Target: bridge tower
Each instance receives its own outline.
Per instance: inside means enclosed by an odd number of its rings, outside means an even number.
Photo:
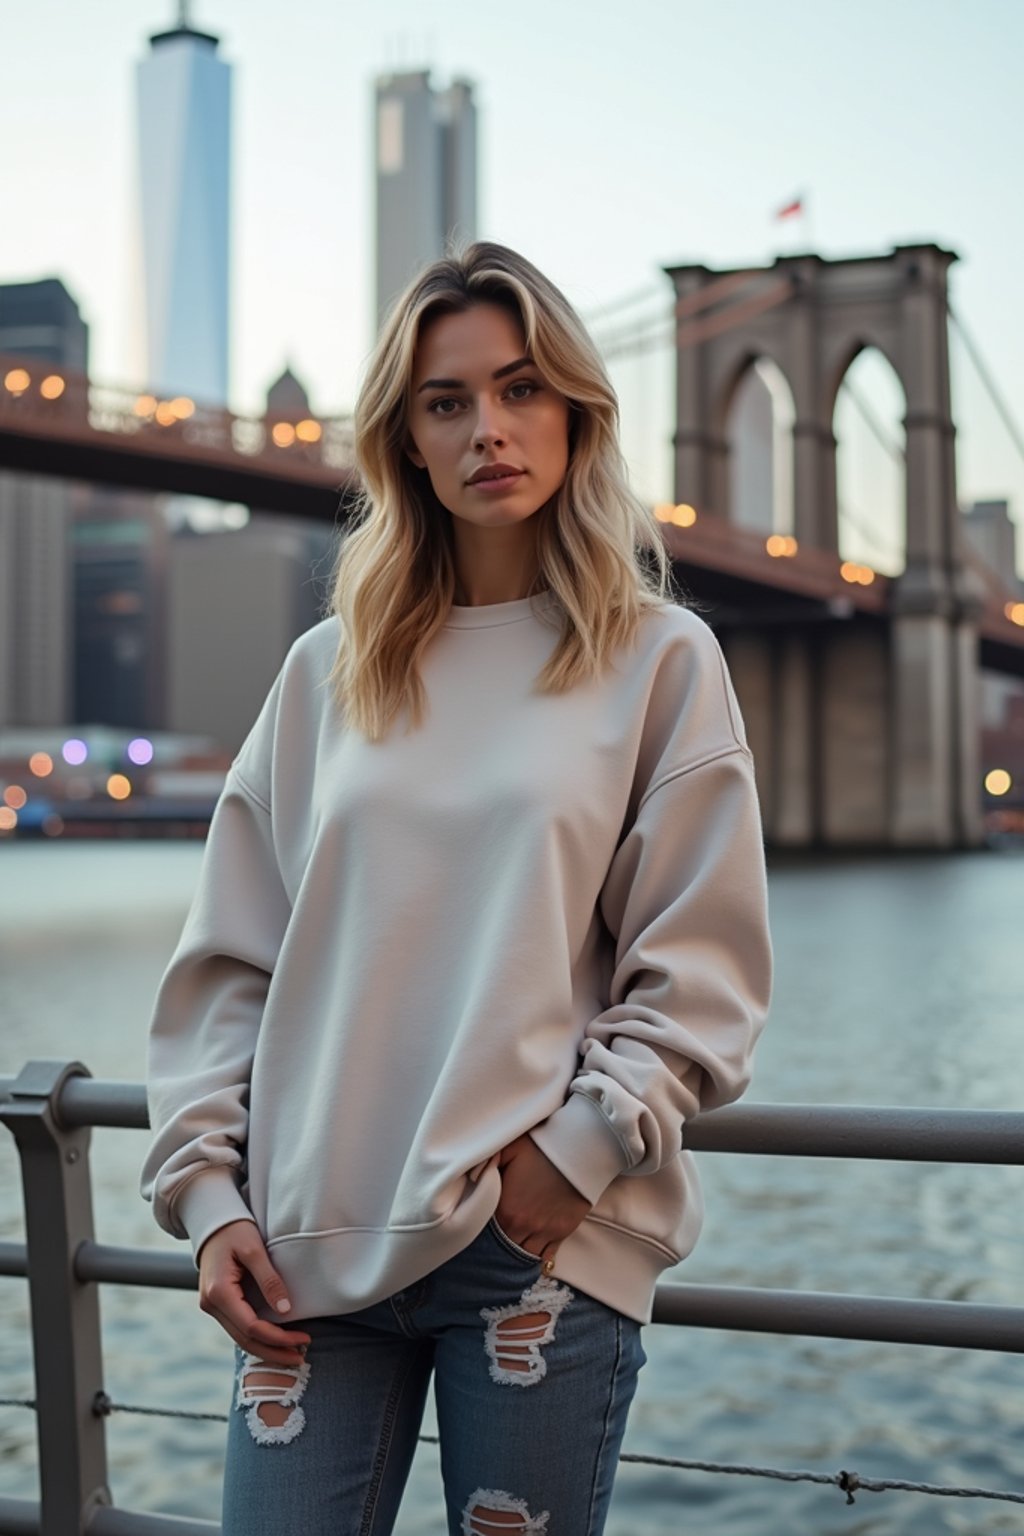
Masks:
[[[740,699],[754,724],[767,834],[776,843],[797,845],[888,844],[899,847],[968,847],[981,841],[976,709],[980,599],[966,563],[957,496],[948,350],[947,271],[957,255],[932,244],[897,246],[887,255],[831,260],[815,254],[779,256],[771,266],[751,271],[739,303],[735,291],[743,273],[690,264],[665,268],[685,309],[700,307],[703,321],[677,348],[677,422],[675,436],[675,499],[724,518],[729,508],[728,410],[738,383],[758,358],[771,358],[789,382],[794,404],[794,532],[800,544],[838,553],[835,402],[846,371],[863,348],[877,347],[901,381],[906,402],[906,566],[897,580],[885,636],[838,624],[774,636],[738,635],[726,644]],[[720,285],[723,298],[700,300],[700,291]]]

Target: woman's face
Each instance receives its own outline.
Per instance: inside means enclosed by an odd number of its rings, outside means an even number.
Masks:
[[[526,359],[523,328],[509,310],[483,301],[462,312],[443,315],[428,322],[421,331],[416,353],[408,418],[410,460],[427,471],[436,496],[453,515],[482,527],[525,521],[554,495],[565,478],[569,456],[569,407],[567,399],[543,378],[535,364]],[[472,481],[475,474],[497,463],[512,468],[514,475],[491,481]]]

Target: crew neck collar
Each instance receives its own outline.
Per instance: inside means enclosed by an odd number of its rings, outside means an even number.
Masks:
[[[517,622],[530,618],[537,613],[551,610],[556,605],[557,599],[549,587],[533,595],[516,600],[493,604],[473,605],[462,605],[452,604],[444,628],[464,628],[487,627]]]

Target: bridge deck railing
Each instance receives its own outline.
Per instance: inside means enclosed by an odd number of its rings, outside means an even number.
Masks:
[[[0,1076],[0,1118],[13,1133],[20,1157],[25,1211],[26,1242],[0,1242],[0,1276],[26,1277],[30,1295],[41,1500],[0,1499],[0,1536],[82,1536],[190,1536],[219,1530],[213,1522],[127,1511],[113,1507],[108,1484],[105,1424],[110,1404],[103,1387],[98,1283],[103,1282],[195,1290],[199,1279],[191,1255],[105,1245],[95,1239],[89,1153],[92,1126],[147,1128],[149,1123],[144,1085],[95,1079],[80,1061],[35,1060],[14,1076]],[[694,1151],[758,1155],[1024,1165],[1024,1113],[983,1110],[739,1104],[697,1118],[686,1126],[685,1144]],[[654,1323],[1024,1353],[1024,1307],[664,1282],[656,1289]],[[975,1495],[1024,1502],[1024,1495],[973,1490]],[[844,1483],[838,1479],[807,1474],[812,1480]],[[921,1484],[923,1492],[954,1492]]]

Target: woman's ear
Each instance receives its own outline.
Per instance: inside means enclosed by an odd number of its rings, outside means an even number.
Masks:
[[[426,468],[426,462],[423,456],[416,447],[412,439],[409,438],[405,446],[405,452],[415,467],[422,469]]]

